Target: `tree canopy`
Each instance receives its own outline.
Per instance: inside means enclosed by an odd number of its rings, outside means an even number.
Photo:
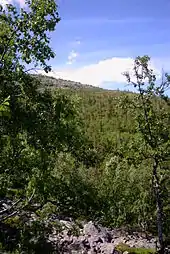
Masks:
[[[53,0],[27,0],[24,7],[19,9],[9,3],[5,8],[0,5],[0,151],[0,247],[4,252],[17,253],[51,253],[46,247],[49,232],[55,225],[48,220],[52,214],[67,216],[77,219],[95,220],[109,227],[121,227],[132,228],[157,234],[157,228],[160,245],[163,251],[166,238],[169,234],[170,223],[168,218],[170,214],[168,195],[170,191],[169,179],[170,151],[170,100],[165,95],[166,90],[169,86],[170,79],[167,73],[160,84],[152,70],[149,69],[149,56],[137,57],[134,63],[134,71],[136,82],[132,81],[130,75],[126,73],[127,81],[133,84],[139,93],[133,93],[98,90],[51,89],[28,71],[41,66],[47,73],[51,68],[48,63],[55,55],[50,46],[50,32],[54,31],[57,24],[60,20],[57,3]]]

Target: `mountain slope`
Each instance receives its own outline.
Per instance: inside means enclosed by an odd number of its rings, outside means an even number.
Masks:
[[[57,79],[53,77],[48,76],[39,74],[33,74],[32,76],[36,78],[38,78],[42,85],[52,89],[59,88],[71,89],[76,90],[86,89],[95,90],[100,90],[102,91],[104,89],[97,87],[85,84],[80,84],[82,83],[68,80],[61,79]]]

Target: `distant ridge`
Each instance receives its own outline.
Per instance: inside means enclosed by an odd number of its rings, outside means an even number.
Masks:
[[[58,88],[70,89],[77,90],[85,89],[88,90],[97,90],[101,91],[104,90],[104,89],[97,87],[91,85],[83,84],[82,83],[68,80],[60,79],[60,78],[58,79],[53,77],[40,74],[32,74],[33,77],[38,78],[38,79],[42,85],[42,86],[53,89]]]

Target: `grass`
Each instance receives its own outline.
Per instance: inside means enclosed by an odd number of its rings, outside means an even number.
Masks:
[[[130,254],[156,254],[156,250],[154,249],[139,248],[129,247],[127,244],[121,243],[120,244],[116,246],[116,249],[121,252],[122,252],[122,253],[126,251]]]

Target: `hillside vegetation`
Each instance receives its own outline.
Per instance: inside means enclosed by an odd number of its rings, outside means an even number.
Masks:
[[[167,74],[159,85],[154,74],[149,68],[150,57],[137,57],[134,62],[134,73],[137,83],[131,82],[131,77],[126,72],[127,82],[132,83],[138,91],[137,94],[117,91],[107,91],[73,82],[44,77],[37,77],[28,74],[27,68],[31,63],[35,68],[39,65],[47,72],[51,69],[46,62],[55,56],[49,45],[48,33],[54,31],[56,24],[60,21],[55,1],[40,0],[38,6],[36,0],[27,1],[27,9],[18,10],[10,4],[6,9],[0,8],[0,144],[0,247],[3,253],[53,253],[49,246],[49,235],[54,228],[57,233],[62,229],[53,218],[57,216],[63,218],[70,218],[78,222],[91,220],[112,228],[124,228],[125,230],[138,231],[156,235],[158,239],[160,252],[164,253],[165,247],[168,243],[170,231],[170,208],[169,204],[170,184],[170,100],[164,95],[170,83],[170,78]],[[74,234],[78,234],[77,229],[73,228]]]
[[[36,78],[40,81],[41,85],[41,89],[45,88],[44,87],[53,89],[57,88],[70,89],[79,90],[83,89],[96,90],[103,90],[102,88],[96,87],[89,85],[85,84],[81,84],[80,82],[71,81],[69,80],[57,79],[51,76],[42,75],[38,74],[32,74],[32,76]]]

